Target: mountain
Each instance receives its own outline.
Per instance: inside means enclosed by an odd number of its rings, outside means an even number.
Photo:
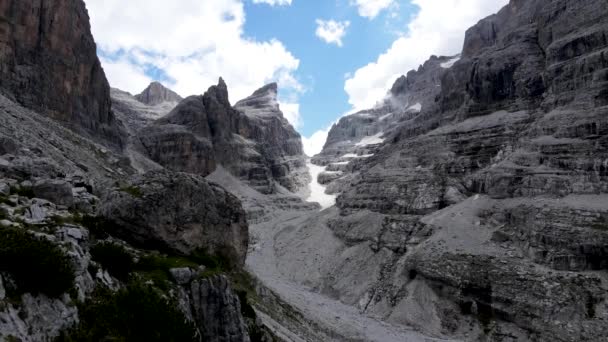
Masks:
[[[96,54],[96,45],[90,30],[89,17],[84,3],[78,0],[32,1],[3,0],[0,7],[0,46],[2,50],[0,57],[0,87],[4,95],[16,101],[26,107],[37,111],[60,122],[71,129],[94,138],[115,149],[122,149],[126,138],[121,124],[116,119],[111,110],[110,89],[103,70]],[[63,20],[55,20],[58,15]]]
[[[165,87],[159,82],[152,82],[143,92],[135,96],[136,99],[142,103],[147,105],[154,106],[165,102],[174,103],[179,103],[182,99],[178,94],[169,89]]]
[[[180,103],[172,112],[140,131],[139,138],[152,160],[172,170],[200,174],[205,176],[211,174],[221,165],[237,177],[247,181],[253,188],[263,193],[277,193],[277,185],[295,191],[306,184],[305,156],[303,152],[300,136],[284,118],[278,107],[276,99],[276,84],[267,86],[255,92],[251,97],[240,102],[234,107],[229,103],[227,85],[220,79],[218,85],[211,87],[203,96],[191,96]]]
[[[279,234],[276,243],[280,272],[327,295],[394,324],[413,326],[427,334],[471,341],[517,341],[540,340],[563,341],[597,341],[605,338],[606,287],[602,279],[607,266],[605,221],[608,216],[606,184],[608,89],[608,40],[608,12],[603,1],[512,1],[496,15],[490,16],[468,30],[460,59],[431,58],[419,69],[398,80],[388,97],[398,104],[398,118],[389,130],[380,122],[396,115],[391,107],[385,105],[344,118],[331,130],[323,152],[312,160],[328,169],[317,181],[328,184],[327,191],[337,195],[337,205]],[[299,256],[314,253],[314,261]],[[314,252],[323,240],[323,251]]]
[[[269,329],[259,321],[251,305],[255,284],[243,269],[250,239],[247,214],[238,198],[201,176],[165,170],[142,154],[136,132],[162,115],[163,108],[179,98],[153,84],[145,93],[151,105],[142,104],[129,94],[110,89],[98,59],[83,0],[25,1],[0,0],[0,237],[0,339],[14,341],[95,341],[108,340],[250,341],[252,336],[266,341],[274,338]]]

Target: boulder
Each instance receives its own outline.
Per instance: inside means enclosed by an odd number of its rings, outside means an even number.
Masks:
[[[195,175],[165,171],[154,171],[143,175],[136,176],[129,180],[126,187],[112,190],[103,198],[99,213],[106,219],[116,224],[116,233],[128,240],[145,246],[171,250],[179,253],[188,254],[201,249],[208,253],[223,256],[236,266],[244,265],[248,243],[248,226],[245,213],[239,200],[217,185],[208,182],[202,177]]]
[[[72,190],[72,186],[68,182],[61,180],[41,180],[36,182],[32,185],[32,189],[34,194],[37,198],[45,199],[58,205],[63,205],[68,207],[72,206],[74,202],[74,198]]]

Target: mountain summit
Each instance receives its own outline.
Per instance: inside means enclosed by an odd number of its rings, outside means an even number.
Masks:
[[[164,102],[180,102],[183,98],[173,91],[167,88],[160,83],[155,81],[150,84],[143,92],[135,96],[137,100],[147,105],[151,105],[152,106],[160,104]]]

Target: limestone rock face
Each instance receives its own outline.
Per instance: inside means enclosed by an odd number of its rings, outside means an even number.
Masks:
[[[392,323],[415,325],[430,334],[443,334],[466,340],[514,341],[519,340],[596,341],[606,337],[602,327],[608,318],[605,281],[607,189],[608,133],[608,77],[608,9],[603,1],[512,1],[504,9],[468,30],[460,59],[453,58],[436,63],[432,57],[421,69],[397,80],[392,93],[420,94],[420,110],[394,123],[394,130],[379,135],[375,109],[346,118],[332,130],[323,152],[313,160],[327,167],[328,190],[338,193],[337,210],[315,225],[328,228],[341,242],[313,270],[297,277],[315,279],[307,284],[371,314],[382,316]],[[308,244],[304,241],[290,242],[293,233],[277,241],[285,250],[297,255]],[[306,272],[305,263],[289,266]],[[439,64],[435,74],[425,67]]]
[[[248,243],[248,227],[245,213],[238,199],[213,183],[209,183],[200,176],[161,171],[135,176],[129,181],[127,187],[114,190],[104,197],[99,211],[101,215],[117,225],[117,234],[129,241],[153,248],[167,249],[187,254],[203,248],[207,253],[222,255],[227,258],[236,266],[244,265]]]
[[[217,342],[249,342],[250,338],[246,323],[241,313],[241,304],[239,298],[232,289],[228,278],[224,276],[214,276],[212,277],[193,281],[187,289],[184,301],[189,303],[189,314],[199,327],[204,341]]]
[[[87,10],[82,0],[35,1],[1,0],[0,5],[0,75],[0,89],[3,93],[27,107],[44,114],[80,133],[84,133],[110,146],[120,149],[123,145],[125,139],[122,126],[115,118],[111,110],[110,89],[103,70],[96,54],[96,46],[91,32]]]
[[[164,102],[179,102],[183,99],[178,94],[171,90],[165,87],[159,82],[152,82],[143,92],[135,96],[136,99],[144,104],[152,106],[160,104]]]
[[[237,177],[245,180],[256,189],[264,193],[276,193],[276,183],[294,191],[306,184],[305,167],[305,159],[299,135],[283,117],[276,103],[276,85],[270,85],[258,91],[251,97],[232,107],[229,101],[227,86],[221,78],[219,84],[212,87],[202,96],[191,96],[180,103],[171,113],[141,130],[139,134],[140,140],[151,159],[170,170],[200,174],[204,176],[211,174],[220,164]]]

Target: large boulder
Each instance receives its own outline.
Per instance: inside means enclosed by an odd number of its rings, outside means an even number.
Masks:
[[[134,243],[153,248],[167,249],[178,253],[189,254],[199,250],[215,255],[220,255],[236,266],[244,264],[248,245],[248,226],[245,213],[239,200],[216,184],[210,183],[200,176],[164,171],[155,171],[143,175],[139,175],[129,180],[127,186],[110,191],[103,199],[99,212],[102,217],[115,224],[117,228],[116,234]]]

